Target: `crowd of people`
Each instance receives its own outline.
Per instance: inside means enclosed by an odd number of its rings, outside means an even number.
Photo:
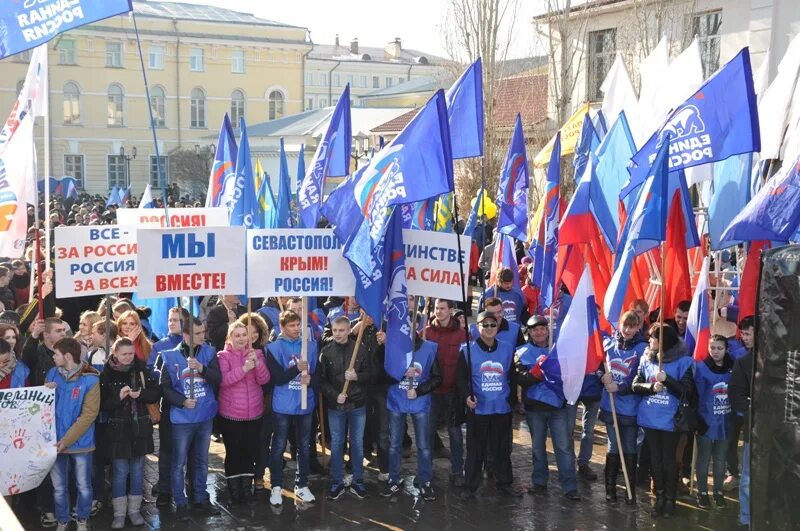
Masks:
[[[748,523],[748,413],[752,365],[754,318],[741,319],[738,334],[712,336],[707,359],[696,363],[685,347],[687,302],[678,303],[674,318],[661,325],[643,300],[636,300],[620,319],[619,329],[605,339],[606,362],[585,378],[578,404],[567,404],[560,380],[554,376],[551,348],[569,304],[569,294],[562,292],[553,312],[541,312],[527,277],[529,261],[520,260],[520,289],[514,286],[515,271],[503,268],[481,298],[474,324],[467,326],[468,308],[450,300],[410,297],[409,306],[415,309],[414,344],[403,372],[391,373],[384,368],[386,331],[360,308],[355,298],[330,298],[305,305],[301,296],[249,300],[247,306],[234,294],[204,298],[195,312],[177,305],[169,310],[165,337],[153,337],[150,311],[124,296],[56,300],[49,270],[31,288],[31,260],[0,264],[0,389],[45,385],[56,390],[57,461],[48,478],[21,503],[37,503],[43,526],[65,529],[72,517],[85,530],[91,516],[110,505],[113,529],[143,524],[144,464],[158,436],[158,482],[153,488],[158,508],[173,507],[178,520],[219,514],[219,508],[209,500],[206,483],[212,437],[225,445],[224,473],[231,505],[257,503],[256,493],[269,488],[269,503],[279,508],[290,485],[298,501],[311,504],[318,496],[391,497],[414,488],[425,501],[436,500],[436,483],[447,481],[468,500],[490,487],[503,496],[521,496],[512,469],[512,416],[523,413],[532,439],[532,474],[525,488],[533,496],[548,492],[547,436],[551,438],[561,493],[568,501],[581,501],[578,477],[591,482],[599,479],[591,464],[596,419],[605,424],[608,443],[603,474],[607,503],[636,503],[637,493],[653,491],[652,517],[674,516],[678,494],[690,478],[692,446],[696,445],[696,506],[725,508],[724,492],[739,483],[741,523]],[[58,203],[52,214],[65,224],[113,221],[93,197],[70,206]],[[308,476],[326,472],[317,456],[325,427],[329,434],[330,481],[327,493],[311,492]],[[415,486],[405,485],[400,466],[414,445],[416,454]],[[449,477],[434,478],[433,457],[449,458]],[[379,490],[371,493],[363,459],[377,467]],[[285,476],[287,452],[296,463],[294,483]],[[582,406],[580,443],[574,448],[579,402]],[[740,468],[739,439],[746,440]]]

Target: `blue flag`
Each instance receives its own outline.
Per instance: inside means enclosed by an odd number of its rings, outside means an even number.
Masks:
[[[606,228],[601,226],[606,240],[612,243],[610,247],[614,249],[620,229],[619,216],[619,192],[629,176],[627,166],[635,151],[635,145],[625,113],[621,110],[617,119],[596,150],[596,163],[593,168],[607,209],[613,222],[613,232],[607,233]],[[630,201],[635,199],[635,194],[629,194],[626,198],[625,204],[627,213],[631,211]]]
[[[529,173],[528,164],[520,114],[518,113],[512,138],[505,160],[499,182],[496,202],[499,210],[497,227],[497,231],[502,234],[507,234],[518,240],[527,241],[528,214],[527,193],[529,185]]]
[[[296,180],[296,190],[299,191],[306,172],[305,165],[305,161],[304,157],[305,155],[304,151],[305,147],[302,143],[298,155],[298,160]]]
[[[230,220],[231,226],[243,226],[247,228],[262,228],[264,217],[259,215],[259,207],[252,164],[245,120],[242,116],[240,120],[240,137],[238,153],[236,164],[236,185],[233,198],[233,207]]]
[[[280,138],[280,162],[279,189],[277,199],[276,224],[276,228],[289,228],[292,226],[291,221],[291,198],[290,179],[288,167],[288,162],[284,145],[284,139]],[[306,228],[316,228],[316,220],[313,225]]]
[[[481,207],[483,200],[484,189],[481,187],[478,192],[476,200],[473,206],[464,228],[463,235],[471,237],[474,231],[476,225],[478,221],[480,213],[479,211]]]
[[[750,176],[752,169],[752,154],[747,153],[731,157],[725,160],[715,163],[713,167],[713,193],[708,208],[708,230],[710,238],[711,250],[720,250],[741,243],[737,240],[722,244],[720,237],[738,212],[742,212],[751,198]]]
[[[692,96],[674,110],[662,126],[632,158],[629,170],[630,178],[619,195],[623,198],[645,180],[656,154],[668,134],[671,139],[670,151],[668,159],[670,172],[722,160],[737,154],[760,151],[760,131],[748,48],[743,48],[733,59],[717,72]]]
[[[335,107],[327,129],[318,146],[310,165],[310,169],[303,179],[297,194],[301,219],[304,227],[315,228],[317,224],[326,176],[342,176],[350,174],[349,167],[352,139],[350,103],[350,86],[347,84]]]
[[[484,119],[482,73],[482,62],[479,57],[473,64],[468,67],[460,77],[446,93],[447,107],[452,149],[452,159],[458,159],[483,156],[484,130]]]
[[[746,241],[769,240],[779,242],[786,242],[794,238],[800,226],[800,157],[793,164],[784,166],[780,171],[766,182],[744,209],[735,216],[720,238],[721,244],[737,240]]]
[[[559,188],[560,172],[561,140],[559,131],[556,135],[547,172],[545,195],[544,220],[544,240],[542,258],[541,277],[538,282],[540,289],[540,307],[545,308],[549,307],[554,301],[556,290],[555,282],[557,261],[559,216],[560,212],[560,192]]]
[[[345,242],[356,232],[363,219],[363,215],[355,201],[355,184],[362,176],[367,167],[365,166],[348,176],[333,190],[320,210],[321,214],[327,218],[331,224],[336,235],[340,241]]]
[[[277,228],[277,205],[275,197],[271,187],[269,176],[265,172],[258,195],[258,202],[260,209],[260,214],[263,215],[263,228],[269,228],[267,229]]]
[[[374,254],[383,237],[394,206],[424,200],[453,190],[453,170],[444,92],[439,90],[396,137],[366,165],[354,187],[355,202],[359,209],[359,230],[349,238],[345,245],[344,255],[364,271],[371,271],[374,267]]]
[[[224,206],[228,208],[229,218],[233,205],[232,200],[235,183],[236,165],[238,150],[231,123],[227,113],[225,113],[219,132],[216,151],[210,174],[205,206],[210,207]]]
[[[41,1],[37,2],[4,1],[0,10],[0,59],[25,51],[47,42],[63,32],[132,10],[131,0],[82,1],[60,2],[49,2],[43,6]]]
[[[433,231],[435,227],[435,211],[436,200],[432,197],[408,206],[412,209],[412,215],[409,229]]]
[[[574,179],[577,184],[583,175],[590,156],[594,153],[600,143],[600,138],[590,117],[590,113],[585,113],[581,134],[575,147],[575,151],[573,163],[574,169]],[[597,112],[602,117],[601,111]]]

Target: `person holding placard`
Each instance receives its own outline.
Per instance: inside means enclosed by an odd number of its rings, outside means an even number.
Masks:
[[[180,521],[189,521],[188,502],[184,489],[185,469],[191,446],[194,456],[193,507],[206,516],[218,515],[220,511],[210,502],[206,486],[208,471],[208,458],[213,420],[217,413],[218,403],[215,397],[215,389],[219,388],[222,379],[215,349],[210,345],[203,343],[206,331],[203,322],[194,316],[183,324],[183,340],[176,348],[162,353],[163,365],[160,382],[164,400],[170,404],[169,414],[172,427],[171,483],[173,500],[176,507],[176,513]],[[190,351],[190,344],[195,348]]]
[[[271,343],[268,348],[267,364],[274,385],[273,398],[273,436],[270,460],[271,488],[270,504],[277,507],[282,506],[283,455],[290,426],[294,424],[296,435],[295,449],[297,460],[297,471],[294,490],[296,498],[303,502],[312,502],[316,500],[308,487],[309,463],[309,446],[312,418],[312,413],[315,408],[315,388],[318,382],[316,341],[301,336],[301,317],[293,311],[285,311],[280,314],[280,334],[275,342]],[[301,394],[306,385],[307,399],[306,408],[302,407]],[[307,341],[307,358],[302,360],[303,341]]]

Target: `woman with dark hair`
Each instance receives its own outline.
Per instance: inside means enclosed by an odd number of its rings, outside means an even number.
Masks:
[[[0,336],[0,389],[5,389],[22,387],[26,387],[28,384],[29,369],[25,363],[18,359],[11,345]]]
[[[19,331],[17,327],[10,324],[0,323],[0,338],[6,341],[10,346],[12,351],[18,356],[21,352],[23,341],[19,341]]]
[[[632,384],[633,392],[643,396],[637,415],[637,424],[645,430],[645,439],[649,447],[651,472],[655,484],[656,500],[650,515],[670,517],[674,514],[678,477],[676,453],[680,435],[675,426],[675,419],[682,396],[691,402],[695,389],[692,366],[694,361],[687,353],[686,345],[678,338],[677,333],[672,327],[655,324],[650,327],[649,345],[642,356],[637,374]],[[659,338],[662,342],[660,352]]]

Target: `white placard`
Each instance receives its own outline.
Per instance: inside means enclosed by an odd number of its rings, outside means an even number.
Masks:
[[[404,229],[403,234],[406,258],[405,262],[408,293],[413,295],[442,298],[461,302],[462,292],[458,248],[456,234],[439,232]],[[461,251],[463,259],[464,274],[468,279],[471,245],[471,238],[461,236]]]
[[[245,293],[245,228],[238,227],[204,227],[192,229],[142,229],[138,230],[139,266],[139,296],[149,298],[221,294],[240,295]]]
[[[247,230],[248,282],[248,295],[254,297],[297,295],[308,296],[342,296],[353,295],[355,291],[355,280],[349,262],[342,256],[342,245],[331,229],[264,229],[266,230]]]
[[[42,386],[0,390],[0,433],[5,434],[0,441],[0,493],[5,496],[17,494],[31,490],[39,486],[50,471],[56,459],[56,436],[54,408],[55,390]]]
[[[56,297],[62,298],[134,291],[137,287],[137,252],[136,231],[135,227],[101,226],[90,226],[56,227],[55,232],[55,277]]]
[[[226,207],[211,207],[207,208],[168,208],[169,228],[208,227],[218,227],[229,226],[228,212]],[[141,209],[127,208],[119,208],[117,212],[117,225],[136,226],[141,228],[150,227],[167,227],[165,210],[156,208]]]

